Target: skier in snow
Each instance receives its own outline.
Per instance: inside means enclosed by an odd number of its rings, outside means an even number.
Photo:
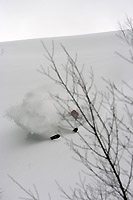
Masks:
[[[71,116],[75,119],[75,126],[76,126],[76,122],[79,118],[79,114],[76,110],[72,110],[71,112]],[[73,129],[73,132],[77,132],[78,130],[78,128],[76,127]]]
[[[75,134],[78,130],[76,123],[76,122],[79,118],[79,114],[76,110],[72,110],[70,113],[70,117],[71,116],[74,118],[75,122],[75,129],[74,127],[73,132],[75,132]],[[53,140],[60,138],[60,135],[58,134],[51,136],[50,139]]]
[[[76,110],[73,110],[64,114],[64,119],[61,119],[60,115],[57,112],[57,110],[53,102],[53,99],[51,99],[49,94],[48,93],[44,93],[45,89],[42,87],[27,93],[24,98],[21,104],[19,104],[15,106],[11,106],[7,111],[6,115],[12,120],[19,126],[28,132],[28,137],[32,138],[32,136],[36,138],[36,135],[44,136],[44,138],[49,138],[53,140],[60,138],[60,136],[59,132],[63,130],[63,131],[68,130],[72,127],[74,128],[72,131],[76,133],[78,130],[77,125],[78,127],[78,119],[80,119],[79,114]],[[60,107],[60,112],[62,113],[64,112]],[[52,136],[51,133],[56,133]]]
[[[75,110],[72,110],[71,113],[71,114],[74,118],[76,121],[79,117],[79,113]]]

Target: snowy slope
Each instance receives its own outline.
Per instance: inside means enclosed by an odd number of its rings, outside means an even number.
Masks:
[[[31,40],[12,42],[0,43],[0,48],[1,52],[0,59],[0,84],[1,98],[0,102],[1,106],[0,115],[0,187],[3,191],[3,200],[15,200],[21,196],[25,196],[21,190],[9,179],[8,174],[12,176],[21,183],[24,187],[32,189],[34,183],[37,187],[40,195],[40,199],[48,199],[48,193],[51,194],[52,199],[57,200],[61,199],[59,190],[55,183],[56,179],[67,191],[70,184],[73,185],[78,179],[78,173],[81,168],[81,165],[76,163],[72,158],[73,154],[65,143],[65,138],[55,141],[51,141],[47,138],[43,140],[39,138],[31,138],[27,139],[27,131],[23,130],[5,116],[6,111],[11,106],[21,104],[26,93],[39,87],[43,87],[44,93],[51,92],[63,93],[51,80],[50,80],[37,72],[37,71],[42,63],[44,67],[47,67],[49,63],[43,56],[43,48],[39,39]],[[85,71],[86,79],[88,77],[90,66],[92,66],[95,76],[95,82],[99,89],[104,89],[104,84],[101,79],[102,76],[112,80],[121,85],[121,80],[124,80],[132,84],[132,79],[133,69],[131,65],[115,54],[115,50],[125,55],[128,55],[128,51],[126,45],[121,42],[116,36],[116,32],[110,32],[108,33],[103,33],[79,36],[43,39],[44,42],[49,49],[51,48],[51,41],[54,40],[55,46],[55,59],[57,64],[61,66],[66,60],[64,53],[59,45],[62,43],[73,57],[77,52],[79,66],[86,65]],[[70,132],[66,132],[66,137],[70,139],[77,140],[77,135]]]

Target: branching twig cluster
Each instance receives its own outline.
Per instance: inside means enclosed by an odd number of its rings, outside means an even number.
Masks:
[[[69,113],[73,105],[75,105],[77,110],[80,114],[81,118],[77,120],[80,126],[87,132],[86,136],[79,132],[78,133],[82,143],[78,144],[72,141],[67,143],[75,153],[79,160],[83,163],[87,170],[87,176],[92,177],[95,186],[94,187],[88,183],[84,182],[80,177],[80,182],[81,186],[72,190],[72,194],[70,197],[60,186],[60,189],[65,196],[69,199],[79,200],[80,199],[123,199],[125,200],[133,198],[133,192],[131,189],[131,184],[133,177],[133,154],[132,150],[133,138],[132,113],[130,112],[129,105],[132,106],[132,97],[125,95],[123,91],[119,90],[114,84],[109,81],[105,81],[107,85],[107,91],[103,93],[96,90],[93,85],[94,79],[92,69],[86,81],[83,74],[84,73],[83,69],[78,67],[75,59],[73,59],[65,47],[61,44],[63,50],[67,57],[67,62],[64,68],[64,74],[62,74],[58,68],[54,59],[54,43],[52,53],[50,53],[42,41],[42,44],[46,53],[46,57],[50,63],[50,68],[47,70],[41,67],[40,72],[48,77],[63,87],[67,94],[67,98],[62,98],[62,96],[54,95],[53,97],[56,101],[64,110],[64,111]],[[124,105],[126,117],[120,115],[118,109],[120,100]],[[65,121],[65,114],[59,113]],[[131,119],[127,122],[125,119]],[[93,157],[90,159],[90,154]],[[67,123],[70,123],[69,119]]]
[[[13,176],[8,175],[9,178],[23,191],[27,196],[28,197],[20,197],[20,199],[29,200],[40,200],[38,191],[35,185],[33,185],[35,194],[30,190],[27,189],[20,184],[17,180],[12,177]]]
[[[119,30],[120,28],[119,34],[117,34],[118,37],[128,45],[129,49],[129,58],[123,55],[119,52],[116,52],[117,56],[118,55],[125,60],[130,63],[133,64],[133,22],[132,18],[126,17],[126,21],[123,26],[120,22],[119,25]]]

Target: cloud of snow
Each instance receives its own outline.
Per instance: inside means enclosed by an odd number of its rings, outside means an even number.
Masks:
[[[48,135],[55,134],[58,130],[58,122],[60,121],[60,117],[57,113],[57,111],[54,105],[53,99],[52,99],[48,93],[44,92],[45,91],[44,88],[40,88],[42,89],[35,90],[30,92],[26,94],[22,103],[22,104],[16,106],[12,106],[7,112],[7,116],[15,122],[16,124],[25,129],[29,132],[32,133],[44,134]]]
[[[10,107],[7,111],[6,115],[12,120],[19,126],[27,131],[27,133],[35,134],[39,134],[49,138],[52,135],[59,133],[61,134],[64,133],[64,134],[72,132],[73,128],[77,126],[79,124],[75,123],[75,120],[68,111],[68,113],[65,112],[66,116],[64,117],[70,120],[68,121],[71,121],[71,125],[67,123],[68,122],[64,119],[62,117],[59,113],[65,114],[63,108],[59,107],[58,103],[52,99],[52,98],[49,93],[48,93],[44,87],[42,87],[35,90],[28,92],[25,96],[21,104],[14,106]],[[59,110],[59,112],[58,113],[57,106]]]

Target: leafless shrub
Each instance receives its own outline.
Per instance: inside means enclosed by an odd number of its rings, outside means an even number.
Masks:
[[[45,51],[46,57],[50,63],[50,67],[46,70],[42,65],[39,71],[44,75],[46,75],[56,83],[63,87],[66,92],[66,98],[55,94],[53,97],[60,107],[64,108],[64,113],[59,113],[64,121],[65,120],[70,126],[71,121],[64,116],[72,110],[73,105],[76,105],[76,110],[80,116],[76,121],[84,132],[79,131],[78,134],[80,138],[80,143],[76,143],[73,141],[66,140],[68,144],[75,153],[77,160],[85,166],[86,170],[84,170],[85,179],[80,176],[80,180],[73,189],[71,187],[71,194],[66,193],[62,187],[58,185],[62,193],[66,199],[75,200],[95,200],[93,199],[102,200],[104,199],[109,200],[122,199],[126,200],[133,199],[132,183],[133,175],[133,117],[132,110],[133,102],[132,95],[127,95],[112,82],[104,80],[107,86],[106,92],[98,92],[94,85],[94,79],[93,72],[91,69],[87,79],[84,78],[84,69],[77,66],[76,59],[73,59],[62,43],[61,46],[67,58],[67,61],[64,67],[64,73],[61,72],[56,64],[54,57],[54,45],[52,42],[52,52],[50,52],[42,42],[43,47]],[[131,93],[133,89],[127,84],[125,83]]]
[[[126,17],[126,20],[124,24],[119,23],[119,30],[120,30],[118,34],[117,35],[122,41],[128,45],[129,51],[129,57],[130,58],[126,57],[119,52],[116,52],[117,56],[118,55],[130,63],[133,64],[133,22],[132,18]]]

